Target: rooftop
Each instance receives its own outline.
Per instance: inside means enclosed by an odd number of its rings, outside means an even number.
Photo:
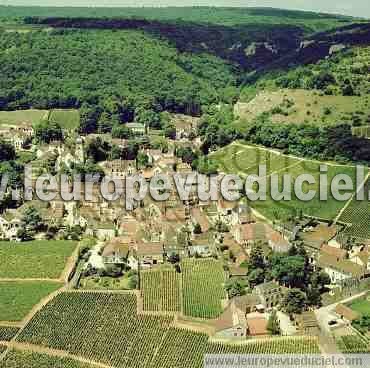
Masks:
[[[359,318],[360,316],[359,314],[343,304],[338,304],[335,309],[335,311],[339,316],[343,317],[347,320],[352,322],[353,321]]]

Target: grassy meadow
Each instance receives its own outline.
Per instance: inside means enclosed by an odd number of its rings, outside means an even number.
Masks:
[[[27,125],[32,126],[37,123],[43,120],[52,120],[58,122],[62,128],[70,130],[78,127],[80,118],[78,110],[70,109],[62,109],[44,110],[31,109],[27,110],[5,111],[0,111],[0,126],[16,126],[24,123]]]
[[[307,123],[314,124],[318,126],[327,125],[336,125],[339,123],[347,123],[352,124],[355,120],[357,125],[364,125],[368,124],[369,115],[366,111],[370,112],[370,95],[357,96],[324,95],[322,92],[299,89],[280,89],[275,91],[264,91],[259,93],[254,99],[247,103],[241,103],[236,106],[236,114],[242,119],[248,121],[252,121],[258,117],[261,113],[269,113],[271,121],[278,124],[302,124]]]

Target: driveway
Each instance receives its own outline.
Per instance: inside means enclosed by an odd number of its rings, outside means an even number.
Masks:
[[[294,325],[292,321],[290,319],[288,315],[278,310],[277,315],[280,322],[280,326],[282,334],[282,335],[287,336],[291,336],[296,334],[297,333],[297,329]]]

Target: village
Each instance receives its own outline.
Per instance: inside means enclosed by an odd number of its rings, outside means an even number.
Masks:
[[[329,341],[360,334],[352,323],[361,316],[348,306],[348,301],[358,297],[366,302],[367,291],[370,286],[370,241],[359,242],[344,235],[345,224],[326,222],[303,214],[283,222],[271,222],[255,211],[245,199],[238,202],[218,201],[201,201],[196,197],[195,192],[188,201],[181,201],[174,192],[166,202],[156,202],[149,197],[138,203],[132,211],[125,210],[121,200],[108,201],[95,188],[92,201],[64,201],[60,196],[48,203],[35,200],[22,204],[19,208],[5,209],[0,217],[0,238],[5,241],[27,242],[32,239],[67,239],[80,241],[79,256],[70,278],[71,288],[107,290],[136,290],[139,298],[146,298],[144,277],[159,270],[173,269],[178,273],[182,273],[182,265],[187,259],[202,260],[215,260],[222,265],[224,297],[221,301],[222,313],[203,322],[203,326],[197,328],[210,332],[215,339],[238,340],[276,335],[291,336],[324,336]],[[103,159],[96,164],[103,174],[123,179],[140,172],[147,181],[159,174],[192,173],[193,168],[179,152],[196,150],[201,142],[196,137],[197,119],[175,114],[172,137],[159,136],[144,125],[136,123],[127,124],[130,134],[138,143],[137,155],[131,159]],[[25,123],[15,127],[2,127],[1,135],[16,151],[31,156],[33,185],[38,176],[46,174],[49,169],[55,174],[67,172],[77,165],[85,165],[91,157],[91,142],[106,142],[124,152],[130,145],[129,139],[114,138],[109,134],[90,134],[84,135],[63,131],[63,138],[41,143],[35,140],[35,130]],[[141,313],[173,312],[183,325],[197,325],[199,319],[183,315],[182,308],[172,311],[142,306]],[[293,279],[303,272],[310,273],[311,279],[295,285]],[[283,264],[281,260],[286,254],[292,263]],[[304,261],[303,266],[294,264],[300,256]]]

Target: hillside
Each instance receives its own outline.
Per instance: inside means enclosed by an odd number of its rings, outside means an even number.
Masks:
[[[47,109],[55,107],[72,108],[80,106],[83,102],[94,103],[106,101],[111,97],[127,100],[126,105],[154,106],[158,109],[163,109],[191,113],[198,113],[201,105],[218,102],[226,94],[224,88],[236,86],[236,74],[232,66],[211,55],[192,55],[181,53],[164,41],[152,37],[139,31],[89,31],[79,30],[61,31],[56,30],[51,32],[37,31],[28,33],[8,32],[0,33],[0,109],[38,108]]]
[[[343,37],[350,35],[354,45],[365,41],[369,28],[367,24],[352,24],[353,19],[339,16],[268,9],[186,8],[181,14],[177,8],[155,9],[146,8],[140,9],[21,8],[3,7],[0,17],[3,25],[0,35],[0,109],[23,109],[78,108],[84,103],[100,105],[106,111],[109,99],[125,101],[125,105],[134,110],[140,107],[199,115],[207,105],[234,102],[238,99],[239,88],[247,73],[278,67],[280,61],[288,56],[306,52],[305,40],[315,37],[309,47],[321,44],[324,39],[326,47],[338,41],[330,29],[341,26],[339,34]],[[317,56],[324,58],[329,49]],[[319,36],[311,36],[314,31],[320,31]],[[117,18],[124,14],[125,18]]]
[[[335,125],[341,123],[347,123],[354,126],[365,126],[370,124],[370,80],[369,76],[370,54],[370,47],[366,46],[347,47],[344,43],[332,47],[330,56],[315,63],[268,72],[264,75],[262,74],[255,81],[244,88],[241,94],[241,101],[236,106],[235,111],[237,116],[248,121],[252,121],[263,114],[275,123],[292,123],[296,124],[311,123],[318,125]]]
[[[127,8],[108,8],[90,7],[92,8],[70,7],[24,7],[0,6],[0,18],[12,18],[13,20],[30,16],[49,17],[85,17],[89,18],[93,17],[108,18],[116,17],[133,18],[138,18],[163,21],[180,20],[197,23],[210,24],[216,24],[225,26],[267,24],[296,25],[301,26],[308,33],[322,31],[337,27],[341,25],[351,23],[354,18],[339,15],[312,13],[314,12],[297,11],[269,8],[252,8],[198,7],[169,7],[153,8],[147,7],[135,8],[131,7]]]

